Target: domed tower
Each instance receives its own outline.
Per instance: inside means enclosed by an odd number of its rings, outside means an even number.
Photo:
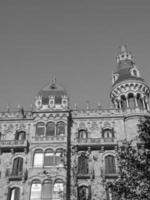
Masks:
[[[56,79],[54,77],[54,79],[43,87],[38,93],[35,99],[35,104],[36,110],[67,110],[69,106],[69,99],[66,90],[60,84],[56,83]]]
[[[115,108],[120,109],[124,112],[125,111],[131,111],[135,110],[137,112],[141,110],[145,110],[149,111],[149,98],[150,90],[142,77],[141,79],[140,73],[135,64],[133,60],[132,53],[128,52],[125,46],[121,46],[120,51],[117,57],[116,58],[117,64],[117,68],[116,72],[112,74],[112,89],[110,94],[111,100],[115,107]]]

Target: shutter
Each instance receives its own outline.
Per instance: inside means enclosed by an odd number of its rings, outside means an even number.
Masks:
[[[50,181],[45,181],[42,188],[42,199],[51,200],[52,196],[52,182]]]
[[[15,158],[13,162],[13,166],[12,175],[17,175],[18,167],[18,158]]]
[[[20,200],[20,189],[19,188],[15,188],[15,191],[14,200]]]
[[[23,170],[23,158],[19,157],[18,160],[18,174],[22,174]]]
[[[7,200],[11,200],[11,188],[9,186],[8,189]]]

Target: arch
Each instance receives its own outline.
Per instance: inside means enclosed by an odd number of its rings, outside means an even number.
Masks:
[[[88,174],[88,160],[87,156],[83,153],[78,157],[78,173],[81,174]]]
[[[143,108],[144,110],[143,104],[142,97],[141,99],[141,95],[142,94],[138,93],[136,99],[137,97],[137,100],[138,108],[142,110]]]
[[[43,150],[39,149],[37,149],[34,151],[33,162],[33,166],[36,167],[42,167],[43,165]]]
[[[78,200],[88,200],[89,198],[89,188],[87,186],[83,185],[79,187],[78,188]]]
[[[102,137],[105,138],[113,138],[114,137],[114,133],[113,130],[114,129],[106,128],[102,130]]]
[[[46,136],[55,136],[55,123],[53,122],[48,122],[46,125]]]
[[[65,134],[65,123],[62,121],[58,122],[57,121],[56,128],[56,136],[64,136]]]
[[[38,122],[36,125],[36,136],[44,136],[45,132],[45,123],[43,122]]]
[[[13,160],[12,175],[15,176],[22,175],[23,171],[23,158],[21,157],[17,157]]]
[[[20,193],[21,195],[20,188],[18,187],[14,187],[10,188],[9,186],[8,191],[8,193],[7,200],[20,200]]]
[[[64,184],[63,180],[59,179],[57,179],[54,184],[53,187],[53,199],[58,200],[63,200],[64,196]]]
[[[46,149],[46,151],[44,153],[44,166],[54,166],[55,164],[55,157],[54,153],[52,149]]]
[[[26,138],[26,132],[21,130],[22,131],[16,131],[15,138],[15,140],[25,140]]]
[[[128,96],[128,101],[130,110],[131,109],[135,109],[136,105],[135,106],[135,101],[134,94],[133,93],[129,93]]]
[[[79,140],[83,140],[88,138],[87,132],[88,131],[84,129],[80,129],[78,132],[78,136]]]
[[[41,200],[42,186],[41,181],[37,179],[36,179],[32,181],[30,192],[30,200],[36,200],[34,199],[38,200]]]
[[[105,156],[105,173],[107,174],[111,174],[116,173],[115,158],[113,155],[109,155]]]

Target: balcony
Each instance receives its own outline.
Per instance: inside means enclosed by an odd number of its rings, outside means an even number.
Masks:
[[[15,173],[11,172],[11,170],[10,169],[6,169],[6,171],[5,176],[8,177],[8,181],[21,181],[25,182],[25,181],[27,178],[27,169],[21,172]]]
[[[58,143],[62,142],[66,142],[67,141],[67,137],[65,136],[40,136],[42,137],[38,136],[34,136],[33,138],[32,136],[32,142],[35,143],[42,143],[40,142],[47,143],[52,143],[57,142],[55,143],[59,142]]]
[[[119,175],[119,173],[115,172],[117,173],[113,172],[115,173],[105,173],[104,176],[106,179],[114,179],[118,177]]]
[[[1,141],[0,142],[0,151],[3,152],[15,152],[13,151],[18,152],[26,152],[28,150],[29,144],[27,140],[3,140]]]
[[[88,173],[78,173],[77,176],[78,179],[89,179],[90,178],[90,174]]]
[[[78,138],[74,144],[75,145],[79,148],[77,149],[83,150],[81,149],[86,149],[87,147],[91,147],[93,149],[102,149],[102,148],[106,149],[110,149],[110,150],[114,148],[114,146],[118,145],[117,144],[117,142],[116,138],[90,138],[80,139]]]

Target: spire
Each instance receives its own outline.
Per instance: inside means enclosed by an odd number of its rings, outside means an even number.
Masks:
[[[118,64],[122,61],[128,61],[126,60],[133,62],[133,57],[131,53],[127,50],[127,46],[125,45],[121,45],[119,48],[119,52],[116,58]]]

